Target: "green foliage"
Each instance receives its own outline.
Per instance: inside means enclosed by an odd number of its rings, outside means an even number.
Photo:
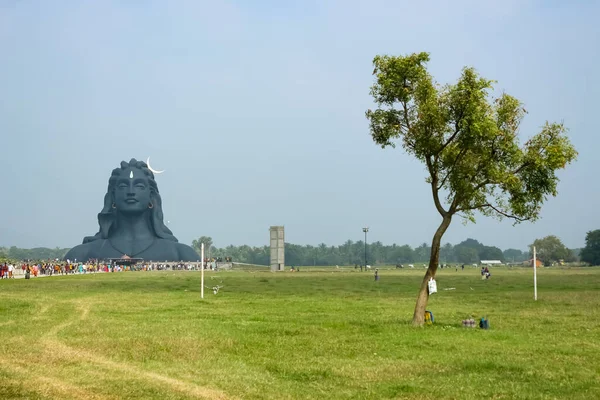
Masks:
[[[596,230],[586,233],[586,243],[585,247],[581,251],[580,256],[581,260],[592,265],[600,265],[600,230]]]
[[[418,261],[424,261],[428,260],[431,252],[431,246],[426,243],[422,243],[422,244],[415,248],[414,252],[415,254],[415,260]]]
[[[529,246],[531,255],[533,252],[533,247],[536,247],[537,258],[542,261],[546,266],[561,261],[574,261],[574,257],[572,253],[562,242],[559,238],[553,235],[549,235],[541,239],[537,239]]]
[[[511,249],[504,250],[503,255],[504,255],[504,259],[508,262],[518,262],[527,260],[529,258],[527,253],[517,249]]]
[[[285,260],[287,265],[299,266],[304,265],[323,266],[346,265],[364,265],[364,241],[355,242],[348,240],[343,245],[335,246],[329,246],[322,244],[316,246],[285,243]],[[389,265],[428,262],[430,255],[431,247],[425,243],[413,249],[408,245],[385,245],[379,241],[367,244],[367,259],[369,264],[376,265]],[[440,263],[476,263],[481,259],[493,259],[504,260],[501,250],[496,247],[486,246],[471,238],[455,247],[448,242],[443,248]],[[245,246],[228,246],[224,248],[213,248],[212,253],[213,257],[232,257],[233,261],[263,265],[268,265],[270,258],[270,251],[268,246],[253,247]],[[474,242],[478,245],[472,249],[468,248],[466,253],[461,248],[470,241]]]
[[[498,260],[504,262],[505,258],[501,249],[493,246],[486,246],[473,239],[469,238],[455,246],[454,249],[457,261],[464,264],[477,263],[482,260]]]
[[[467,239],[457,245],[458,246],[466,247],[474,249],[478,251],[481,247],[482,249],[483,244],[482,244],[476,240],[471,238],[467,238]]]
[[[15,246],[8,248],[0,248],[0,260],[10,260],[14,261],[30,259],[33,260],[47,260],[62,259],[69,249],[67,248],[61,248],[57,247],[52,249],[43,247],[29,249],[19,248]]]
[[[201,244],[204,243],[205,258],[206,257],[208,257],[208,253],[211,248],[213,244],[212,238],[209,236],[201,236],[197,239],[194,239],[191,246],[200,256],[201,252]]]
[[[577,153],[566,136],[566,129],[562,123],[546,123],[540,132],[529,139],[523,146],[519,146],[519,126],[526,112],[519,100],[505,93],[496,98],[492,98],[493,81],[481,78],[473,68],[464,68],[457,84],[441,86],[431,77],[426,68],[430,56],[426,52],[404,56],[377,56],[373,59],[375,80],[370,92],[379,108],[366,111],[373,140],[382,147],[395,146],[398,140],[407,152],[426,164],[436,208],[442,216],[458,214],[474,222],[474,211],[500,218],[509,217],[518,222],[537,219],[543,201],[550,195],[555,196],[558,179],[555,172],[576,159]],[[444,206],[439,193],[446,193]]]
[[[504,262],[504,255],[501,249],[491,246],[482,246],[482,247],[479,251],[478,255],[480,260],[498,260]]]
[[[478,254],[476,249],[469,247],[461,246],[457,246],[455,249],[456,259],[459,263],[464,264],[468,264],[477,263],[479,260]]]

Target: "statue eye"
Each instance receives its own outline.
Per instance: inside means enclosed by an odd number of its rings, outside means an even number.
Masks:
[[[118,188],[122,189],[126,189],[128,186],[128,185],[124,183],[120,183],[118,186]]]
[[[140,184],[136,184],[136,188],[141,189],[142,189],[142,190],[146,188],[147,187],[143,184],[139,183]]]

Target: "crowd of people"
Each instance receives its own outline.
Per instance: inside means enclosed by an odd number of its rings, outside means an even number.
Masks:
[[[7,263],[2,264],[4,265],[0,265],[0,279],[3,279],[14,278],[14,266],[12,263],[7,265]]]
[[[87,262],[78,262],[50,260],[42,261],[35,261],[28,260],[17,263],[13,263],[5,262],[0,265],[0,279],[8,279],[15,278],[16,275],[21,275],[27,278],[33,277],[59,275],[80,274],[106,272],[139,271],[172,270],[201,270],[201,263],[186,263],[182,262],[168,263],[163,263],[143,262],[130,265],[124,265],[97,260],[91,260]],[[212,270],[217,268],[217,262],[207,259],[204,263],[204,268]]]

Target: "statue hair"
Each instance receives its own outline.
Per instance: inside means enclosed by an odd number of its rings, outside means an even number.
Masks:
[[[103,239],[108,239],[111,233],[111,229],[115,228],[117,221],[117,210],[112,207],[114,200],[114,192],[117,180],[126,168],[136,168],[142,171],[149,180],[151,194],[150,195],[153,208],[149,209],[150,215],[150,222],[151,228],[157,237],[176,242],[178,241],[169,229],[163,222],[162,202],[154,175],[148,168],[146,163],[133,158],[128,162],[122,161],[119,168],[113,169],[109,182],[107,192],[104,197],[104,205],[102,210],[98,215],[99,231],[96,235],[85,237],[83,241],[84,244],[90,242]]]

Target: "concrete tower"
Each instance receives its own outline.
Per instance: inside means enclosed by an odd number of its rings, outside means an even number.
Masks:
[[[270,226],[270,266],[272,272],[279,271],[283,271],[285,267],[284,246],[284,226]]]

